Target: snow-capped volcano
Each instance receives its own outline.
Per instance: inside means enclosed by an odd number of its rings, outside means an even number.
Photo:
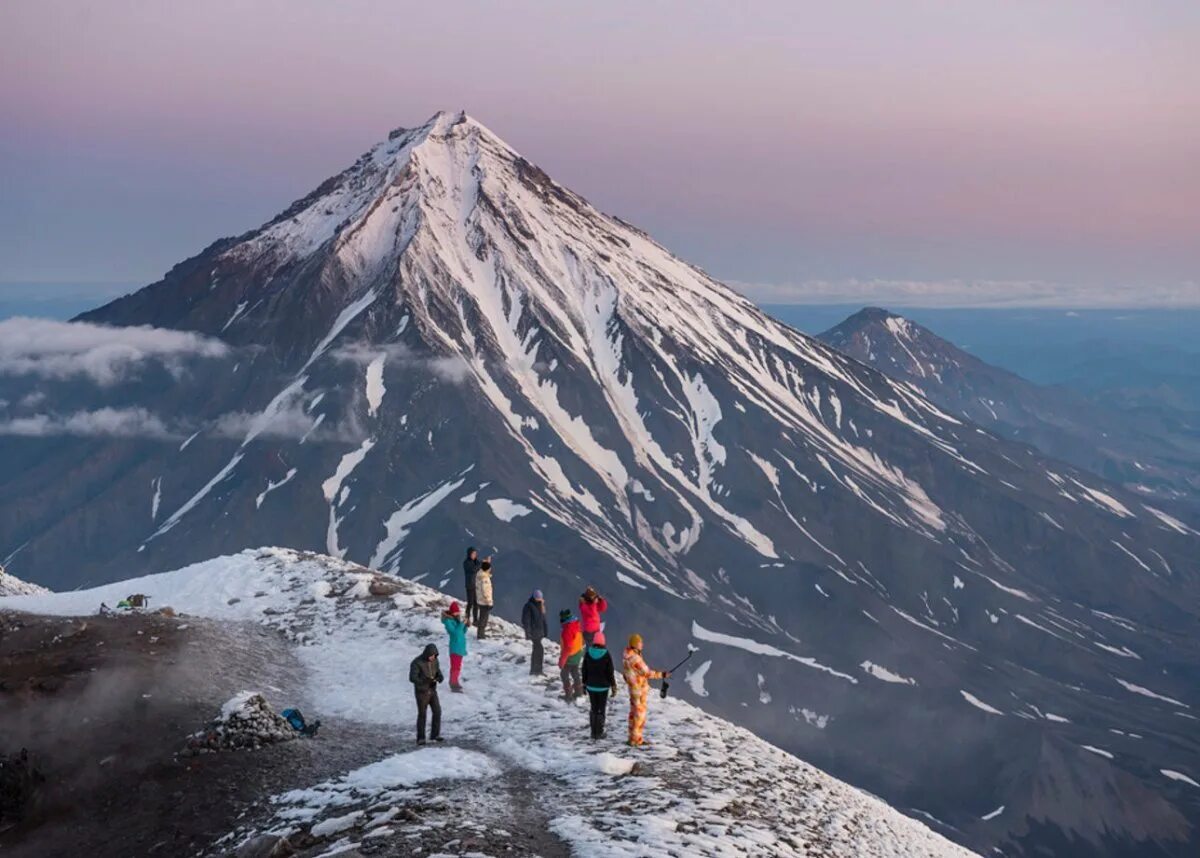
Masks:
[[[822,341],[896,379],[914,385],[932,401],[954,415],[974,422],[1002,436],[1028,443],[1048,455],[1102,475],[1148,497],[1195,498],[1200,489],[1196,463],[1200,458],[1200,447],[1193,429],[1152,409],[1122,409],[1064,388],[1040,386],[980,359],[911,320],[879,308],[865,308],[819,336]]]
[[[499,610],[513,616],[532,587],[545,589],[551,608],[572,607],[585,582],[607,594],[614,631],[652,633],[661,652],[698,642],[705,650],[684,693],[904,808],[936,818],[941,832],[981,850],[1005,843],[1015,850],[1052,842],[1147,844],[1169,851],[1194,847],[1200,796],[1157,771],[1200,770],[1200,749],[1190,737],[1196,690],[1200,536],[1178,515],[943,412],[917,390],[766,317],[742,297],[554,181],[471,118],[441,113],[419,128],[399,131],[261,229],[216,243],[151,286],[86,315],[88,322],[188,329],[232,344],[234,357],[174,384],[142,384],[139,405],[198,428],[179,440],[91,442],[84,457],[78,445],[32,441],[0,465],[0,549],[56,587],[162,569],[268,542],[313,549],[447,587],[460,586],[459,562],[468,543],[496,556]],[[1115,799],[1085,800],[1083,783],[1113,783]]]

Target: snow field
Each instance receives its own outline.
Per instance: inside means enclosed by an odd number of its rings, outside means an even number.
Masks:
[[[364,836],[366,806],[419,785],[487,773],[499,779],[518,771],[531,772],[544,787],[534,798],[554,831],[577,855],[649,858],[672,856],[933,856],[970,854],[911,819],[738,728],[677,699],[651,696],[646,750],[623,747],[626,694],[610,705],[608,740],[588,742],[586,707],[561,701],[554,666],[558,647],[547,646],[550,677],[528,677],[527,644],[514,624],[495,619],[487,642],[471,637],[464,669],[466,694],[442,694],[443,732],[451,745],[394,754],[338,778],[278,797],[276,826],[316,825],[323,834],[353,843]],[[216,619],[257,620],[295,640],[308,674],[306,712],[392,726],[411,736],[414,707],[407,675],[409,661],[430,641],[445,653],[445,633],[437,617],[450,597],[404,580],[397,595],[385,599],[365,596],[371,571],[333,559],[278,548],[220,558],[168,573],[72,593],[28,596],[13,600],[6,607],[62,615],[86,613],[132,589],[149,594],[153,603]],[[646,654],[655,661],[652,639]]]

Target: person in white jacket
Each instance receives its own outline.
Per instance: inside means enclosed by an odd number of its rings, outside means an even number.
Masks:
[[[485,560],[481,563],[479,571],[476,575],[475,590],[478,609],[477,634],[477,639],[484,639],[489,616],[494,604],[493,586],[492,581],[493,567],[490,561]]]

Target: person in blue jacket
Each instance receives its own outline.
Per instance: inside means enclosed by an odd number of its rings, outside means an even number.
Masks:
[[[464,658],[467,654],[467,630],[469,624],[462,614],[458,601],[452,601],[448,610],[441,615],[441,621],[449,636],[449,645],[451,669],[450,674],[450,688],[452,692],[460,694],[463,690],[461,684],[461,674]]]

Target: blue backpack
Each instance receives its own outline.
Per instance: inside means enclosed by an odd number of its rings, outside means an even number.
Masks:
[[[287,708],[281,713],[283,718],[285,718],[294,729],[305,736],[315,736],[319,728],[320,724],[320,720],[315,720],[311,724],[307,723],[300,710],[293,708]]]

